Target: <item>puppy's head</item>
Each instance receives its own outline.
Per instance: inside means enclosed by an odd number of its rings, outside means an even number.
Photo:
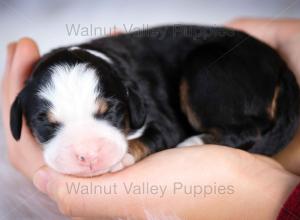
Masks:
[[[23,113],[27,123],[33,134],[42,145],[44,149],[44,157],[47,164],[57,171],[62,173],[83,176],[96,175],[107,172],[122,159],[127,152],[127,140],[137,136],[144,124],[146,115],[143,102],[134,84],[123,82],[118,76],[110,58],[98,52],[77,48],[65,48],[51,53],[43,57],[35,68],[31,77],[12,105],[10,122],[12,134],[17,141],[21,137],[22,117]]]

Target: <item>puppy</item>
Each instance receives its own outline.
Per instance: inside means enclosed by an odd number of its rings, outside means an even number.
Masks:
[[[186,25],[169,25],[126,34],[98,39],[80,45],[59,48],[43,56],[36,65],[24,88],[17,97],[11,108],[11,131],[16,140],[20,139],[23,113],[30,129],[43,148],[45,161],[52,168],[61,173],[79,176],[92,176],[120,170],[135,163],[150,154],[169,148],[194,144],[219,144],[267,155],[274,155],[287,144],[294,134],[298,124],[299,114],[299,89],[294,76],[283,61],[273,49],[244,33],[224,28]]]

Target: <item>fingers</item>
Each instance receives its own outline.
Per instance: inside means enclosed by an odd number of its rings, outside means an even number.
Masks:
[[[267,18],[263,19],[257,18],[259,19],[253,18],[238,18],[240,19],[235,19],[225,24],[225,26],[236,29],[244,31],[253,36],[263,41],[268,44],[274,48],[279,49],[281,46],[281,44],[285,44],[289,39],[293,38],[293,35],[299,35],[300,29],[300,19],[275,19]]]
[[[7,75],[7,73],[10,69],[13,59],[16,49],[17,44],[16,42],[12,42],[8,44],[7,49],[6,65],[5,66],[5,75]]]
[[[12,165],[22,172],[28,177],[32,177],[35,171],[44,164],[41,150],[35,141],[25,123],[24,121],[23,123],[21,140],[17,142],[14,140],[10,132],[9,120],[10,116],[10,108],[13,101],[24,86],[24,82],[29,76],[34,63],[39,59],[39,54],[37,46],[31,39],[23,38],[17,43],[13,43],[8,46],[7,65],[3,80],[2,93],[3,97],[2,101],[3,111],[3,119],[8,149],[8,155]]]
[[[150,210],[156,210],[161,208],[167,214],[170,210],[167,201],[169,201],[172,192],[173,176],[163,175],[171,173],[175,170],[177,174],[182,171],[184,175],[179,175],[182,179],[175,180],[184,182],[189,180],[184,179],[186,176],[193,177],[193,169],[197,169],[202,166],[193,164],[195,163],[188,164],[184,158],[189,158],[196,161],[208,162],[212,160],[199,160],[199,154],[195,154],[194,150],[204,150],[196,147],[162,152],[151,156],[136,164],[120,172],[112,174],[108,174],[97,177],[89,178],[77,178],[58,174],[47,168],[43,168],[36,173],[34,177],[34,182],[35,186],[54,200],[63,214],[74,217],[82,217],[104,219],[121,217],[127,217],[134,214],[135,219],[144,219],[145,215],[145,209]],[[165,184],[167,187],[164,195],[160,197],[156,194],[138,193],[131,192],[133,183],[137,186],[141,186],[145,181],[149,181],[150,185],[154,185]],[[190,198],[189,202],[194,203],[194,198]],[[176,163],[169,162],[171,157]],[[201,183],[201,179],[197,178],[197,182]],[[210,146],[208,150],[210,151],[214,148]],[[161,166],[154,166],[159,163]]]
[[[4,75],[1,81],[1,88],[2,94],[1,99],[3,111],[2,109],[3,119],[5,130],[7,130],[8,120],[9,114],[8,116],[8,111],[5,111],[8,109],[7,104],[9,103],[8,94],[8,78],[9,72],[11,68],[12,61],[15,54],[17,43],[15,42],[11,42],[7,47],[7,53],[5,70]]]
[[[276,49],[286,62],[295,75],[299,85],[300,83],[300,65],[298,61],[300,56],[300,19],[263,19],[243,18],[240,19],[236,19],[226,24],[225,26],[232,28],[238,29],[244,31],[253,36],[263,41],[268,44],[272,47]]]
[[[116,207],[118,207],[122,200],[128,203],[128,199],[123,197],[122,193],[118,194],[111,193],[107,191],[107,194],[103,193],[99,194],[94,189],[102,190],[100,188],[105,186],[108,187],[113,185],[113,182],[121,182],[116,174],[113,179],[112,177],[107,178],[106,175],[100,177],[86,178],[78,178],[59,174],[46,167],[42,167],[34,176],[33,180],[35,186],[41,191],[45,193],[57,203],[59,209],[64,215],[74,217],[96,217],[100,218],[100,216],[105,217],[111,216],[119,214]]]
[[[33,182],[36,187],[42,192],[48,195],[52,199],[56,202],[59,209],[64,215],[75,217],[77,216],[76,213],[80,213],[81,217],[86,215],[85,207],[83,204],[84,200],[83,196],[76,198],[77,193],[80,194],[80,191],[76,191],[77,189],[77,184],[81,184],[86,181],[83,179],[67,176],[62,175],[55,172],[51,170],[45,166],[38,170],[35,174],[33,178]],[[92,206],[92,202],[88,207]],[[74,185],[74,188],[71,187]],[[70,189],[68,188],[70,185]]]
[[[33,66],[40,56],[39,55],[38,47],[34,41],[28,38],[24,38],[19,41],[17,46],[16,51],[12,65],[11,70],[8,76],[7,76],[10,83],[9,90],[10,100],[13,101],[16,96],[24,86],[24,82],[29,76],[31,72]]]
[[[58,174],[47,168],[40,169],[34,177],[34,184],[41,190],[47,193],[57,204],[61,212],[68,216],[74,217],[102,219],[113,219],[122,218],[145,219],[145,212],[154,214],[158,213],[173,214],[181,218],[207,219],[218,218],[214,215],[215,211],[212,207],[218,206],[220,213],[228,214],[228,219],[232,219],[228,210],[227,204],[233,201],[239,201],[239,196],[244,196],[241,189],[245,189],[245,183],[248,184],[252,177],[260,181],[266,181],[265,176],[261,175],[257,179],[257,173],[263,172],[269,167],[273,167],[271,163],[266,163],[253,155],[243,151],[220,146],[208,145],[200,148],[194,147],[168,150],[150,156],[131,167],[118,173],[104,175],[99,177],[87,178],[77,178]],[[231,185],[234,189],[234,195],[230,193],[204,200],[202,196],[191,196],[191,194],[181,191],[174,192],[174,183],[181,183],[186,186],[200,185],[201,186],[208,185],[217,182],[223,186]],[[136,191],[134,186],[143,188],[145,182],[152,186],[165,186],[165,192],[160,194],[148,192]],[[250,190],[255,191],[258,189],[250,184]],[[112,190],[114,183],[116,186],[116,191]],[[269,186],[270,182],[264,183]],[[237,207],[241,208],[238,202]],[[243,182],[239,181],[241,179],[245,180]],[[252,191],[249,195],[253,195]]]
[[[7,55],[6,70],[3,79],[2,84],[4,115],[4,120],[7,121],[9,117],[9,109],[11,104],[24,85],[24,81],[28,78],[32,67],[35,61],[36,62],[39,57],[39,53],[36,44],[31,40],[26,38],[22,38],[18,43],[13,43],[9,44],[7,50],[8,50]]]
[[[235,19],[232,21],[228,22],[225,26],[243,31],[253,36],[270,45],[271,47],[276,48],[277,46],[276,40],[276,36],[277,30],[275,25],[273,24],[277,21],[270,19],[264,19],[244,18],[238,18],[240,19]]]

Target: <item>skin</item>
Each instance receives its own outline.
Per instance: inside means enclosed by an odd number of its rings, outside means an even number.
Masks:
[[[33,65],[39,58],[38,46],[32,40],[25,38],[8,46],[7,64],[2,84],[2,96],[3,118],[10,161],[18,170],[33,181],[36,187],[55,201],[62,213],[75,219],[109,219],[130,216],[136,219],[145,219],[145,210],[153,216],[160,217],[167,215],[176,216],[183,219],[238,219],[242,216],[246,219],[275,219],[282,205],[290,193],[300,180],[298,176],[291,173],[300,174],[300,148],[300,130],[290,145],[273,159],[226,147],[210,145],[173,149],[164,151],[150,156],[135,165],[117,173],[90,178],[79,178],[58,174],[48,168],[44,163],[41,150],[24,123],[20,142],[15,142],[9,131],[9,114],[10,106],[29,74]],[[296,61],[300,51],[300,20],[280,20],[276,21],[251,19],[240,19],[227,24],[227,26],[244,30],[269,44],[280,52],[295,74],[300,83],[300,66]],[[182,189],[173,194],[174,182],[180,182],[185,185],[232,186],[233,193],[221,191],[204,196],[204,192],[196,196],[186,194]],[[126,192],[123,186],[132,182],[139,184],[146,182],[152,185],[165,185],[168,190],[162,198],[155,194],[142,194],[136,195]],[[72,183],[84,185],[91,184],[109,187],[114,183],[117,187],[117,193],[99,194],[68,192],[66,185]]]
[[[300,19],[283,19],[279,20],[261,19],[238,19],[229,23],[227,26],[241,30],[242,30],[255,37],[265,42],[278,51],[280,55],[284,58],[286,62],[295,75],[298,83],[300,86],[300,62],[299,64],[300,56]],[[299,128],[296,135],[289,145],[281,152],[273,157],[279,162],[288,170],[300,176],[300,161],[299,157],[300,153],[300,128]]]

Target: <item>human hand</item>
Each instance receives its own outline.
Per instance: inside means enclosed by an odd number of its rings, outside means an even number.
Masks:
[[[297,79],[299,86],[300,84],[300,65],[299,61],[300,57],[300,19],[282,19],[278,20],[266,19],[260,19],[243,18],[239,19],[236,19],[226,24],[227,27],[238,29],[244,31],[253,36],[266,43],[272,47],[277,50],[287,63],[290,68],[294,73]]]
[[[298,178],[286,172],[276,163],[270,159],[233,149],[216,146],[199,147],[170,150],[153,155],[140,162],[134,166],[115,174],[110,174],[89,179],[83,179],[60,175],[47,168],[40,169],[34,176],[34,181],[38,188],[45,192],[56,201],[63,213],[70,216],[105,218],[134,216],[139,219],[145,217],[146,213],[161,216],[169,214],[184,218],[197,219],[203,218],[210,219],[222,217],[235,219],[248,214],[257,213],[257,218],[267,219],[276,217],[280,207],[292,188],[298,183]],[[43,164],[40,148],[35,142],[26,126],[22,128],[23,133],[20,142],[15,143],[10,134],[7,122],[9,111],[3,112],[11,160],[16,167],[29,177]],[[234,194],[218,195],[214,194],[210,198],[196,197],[180,192],[174,196],[171,191],[175,180],[186,185],[210,185],[226,186],[231,183],[235,188]],[[136,182],[139,186],[143,181],[155,185],[166,184],[170,190],[163,198],[153,195],[128,195],[122,185],[124,183]],[[98,195],[79,193],[68,193],[66,185],[71,183],[102,185],[110,185],[116,182],[120,187],[118,194]],[[26,79],[30,71],[20,70],[15,72],[14,80],[4,80],[4,108],[9,109],[11,103],[16,95],[22,88],[24,79]],[[6,98],[10,92],[5,92],[12,90],[11,99]],[[29,70],[32,64],[23,68]],[[11,90],[6,84],[16,88]],[[269,207],[264,207],[263,203],[267,203]],[[29,48],[37,48],[32,44]],[[20,86],[13,85],[17,82]],[[216,213],[215,207],[219,207]]]
[[[9,44],[7,50],[7,59],[5,72],[2,81],[2,114],[4,126],[5,136],[8,148],[8,154],[10,161],[16,169],[20,171],[29,178],[32,178],[34,173],[42,166],[44,165],[41,148],[39,147],[25,123],[23,123],[21,141],[15,141],[10,132],[9,123],[10,108],[15,98],[24,86],[24,82],[28,77],[34,64],[39,58],[39,53],[36,43],[27,38],[24,38],[19,41]]]
[[[84,219],[105,219],[126,218],[140,219],[151,218],[166,219],[167,216],[182,219],[240,219],[240,216],[253,219],[253,212],[257,219],[275,219],[283,203],[291,191],[299,181],[299,178],[288,173],[274,160],[227,147],[207,145],[185,148],[178,148],[164,151],[151,155],[133,166],[114,174],[106,174],[102,176],[90,178],[79,178],[58,174],[47,168],[43,168],[35,175],[34,182],[39,189],[47,194],[57,203],[59,208],[65,215],[73,217],[80,217]],[[145,184],[155,187],[166,187],[165,194],[159,193],[141,192],[136,194],[132,191],[126,192],[125,184],[129,189],[131,182],[140,188]],[[181,184],[186,186],[187,193],[183,189],[174,191]],[[198,189],[195,195],[189,193],[190,187]],[[72,184],[79,189],[76,193],[75,188],[71,189]],[[102,187],[102,193],[98,189]],[[202,193],[198,187],[202,187]],[[112,189],[115,184],[115,190]]]
[[[241,19],[237,19],[230,22],[226,26],[244,31],[263,41],[271,46],[279,52],[295,75],[297,79],[299,86],[300,84],[300,19],[283,19],[279,20],[263,19],[255,19],[243,18]],[[276,155],[273,157],[278,161],[288,170],[300,176],[300,127],[295,136],[288,146]]]
[[[253,155],[233,149],[216,146],[204,146],[200,148],[173,149],[153,155],[135,165],[119,173],[106,175],[90,179],[83,179],[63,176],[46,169],[41,170],[41,178],[37,172],[35,183],[41,190],[47,193],[56,201],[63,213],[72,216],[79,216],[89,218],[106,218],[131,216],[137,218],[143,218],[150,213],[172,214],[182,218],[197,219],[231,218],[235,219],[248,214],[256,213],[256,219],[275,219],[282,204],[299,179],[283,170],[275,161],[261,156]],[[135,182],[142,185],[143,180],[153,185],[166,184],[170,190],[175,181],[188,185],[205,185],[210,184],[214,181],[222,185],[233,183],[236,190],[234,195],[223,195],[206,199],[189,196],[181,192],[174,196],[170,191],[162,198],[152,195],[129,195],[121,188],[117,195],[112,194],[106,195],[84,195],[80,193],[68,193],[66,186],[72,183],[90,184],[106,186],[115,183],[120,186],[124,183]],[[230,27],[242,29],[249,33],[266,42],[276,49],[286,60],[291,69],[295,72],[298,82],[300,78],[299,66],[295,59],[300,50],[296,50],[297,39],[294,35],[298,33],[295,28],[298,22],[277,21],[273,23],[269,20],[252,20],[253,24],[248,20],[240,20],[229,23]],[[257,29],[257,23],[265,26],[270,30]],[[269,204],[266,208],[262,203]],[[217,206],[219,211],[214,211]]]

